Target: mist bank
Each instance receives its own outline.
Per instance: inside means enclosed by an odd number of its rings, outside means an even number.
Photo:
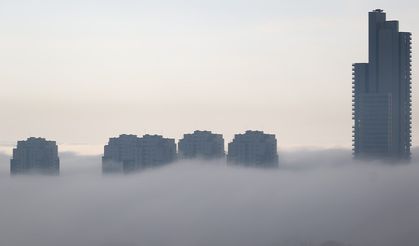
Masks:
[[[353,246],[416,246],[419,241],[419,196],[417,190],[419,183],[418,149],[414,149],[412,164],[392,165],[375,162],[352,162],[350,150],[340,149],[320,150],[280,151],[280,168],[272,170],[226,166],[222,160],[212,162],[195,160],[177,162],[158,169],[150,169],[137,174],[102,176],[100,170],[100,156],[82,156],[70,153],[61,153],[61,177],[27,176],[9,177],[9,156],[0,155],[0,244],[10,246],[89,245],[204,246],[222,245],[231,246],[277,245],[281,246],[320,245],[331,240]]]

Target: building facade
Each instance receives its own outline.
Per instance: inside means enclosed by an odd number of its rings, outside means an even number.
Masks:
[[[235,164],[247,166],[266,167],[278,167],[277,141],[275,135],[271,134],[266,134],[261,131],[247,131],[243,134],[236,134],[232,142],[228,144],[228,152],[227,159],[229,164]]]
[[[13,149],[13,156],[11,160],[11,164],[10,169],[12,175],[21,174],[29,174],[34,173],[52,175],[59,175],[60,167],[60,161],[58,155],[58,149],[57,145],[55,141],[49,141],[43,138],[36,138],[32,137],[24,141],[18,141],[17,147]]]
[[[174,139],[163,138],[162,136],[158,135],[144,135],[140,140],[140,157],[141,167],[145,168],[148,167],[155,167],[170,163],[176,160],[177,153],[176,148],[176,144]]]
[[[179,140],[178,146],[179,154],[180,158],[184,158],[189,159],[193,158],[212,159],[222,158],[225,157],[224,144],[224,140],[222,134],[215,134],[209,131],[195,131],[191,134],[184,134],[183,139]]]
[[[114,138],[110,138],[108,144],[104,146],[104,154],[102,158],[102,170],[104,173],[125,172],[129,172],[138,169],[140,162],[139,148],[140,144],[140,138],[135,135],[129,135],[123,134],[118,137]]]
[[[176,145],[174,139],[167,139],[157,135],[145,135],[141,138],[135,135],[121,135],[116,138],[110,138],[108,143],[104,148],[104,155],[102,158],[102,169],[103,173],[128,173],[146,168],[155,167],[169,163],[176,159]]]
[[[406,32],[399,32],[399,21],[386,21],[386,13],[378,9],[369,13],[369,63],[353,63],[353,118],[354,122],[353,129],[353,153],[355,158],[390,159],[402,160],[410,159],[411,135],[411,34]]]

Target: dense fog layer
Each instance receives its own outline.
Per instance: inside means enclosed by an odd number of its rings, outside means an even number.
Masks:
[[[0,245],[15,246],[73,246],[77,245],[124,246],[138,245],[143,246],[285,246],[316,245],[389,246],[417,246],[419,241],[419,165],[417,149],[411,164],[392,165],[375,162],[363,163],[351,161],[350,150],[300,150],[280,153],[280,169],[266,170],[226,166],[224,161],[205,162],[201,161],[183,161],[161,168],[130,175],[102,176],[100,170],[100,156],[80,156],[69,153],[61,153],[61,177],[25,176],[9,177],[9,157],[0,155]]]

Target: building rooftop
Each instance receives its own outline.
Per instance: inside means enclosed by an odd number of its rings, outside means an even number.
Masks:
[[[376,9],[374,10],[373,11],[373,12],[380,13],[384,13],[384,10],[380,9]]]

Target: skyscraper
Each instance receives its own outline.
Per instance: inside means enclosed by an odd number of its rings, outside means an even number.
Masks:
[[[361,158],[372,158],[400,160],[405,159],[410,159],[411,135],[411,34],[406,32],[399,32],[399,21],[387,21],[383,10],[378,9],[369,13],[369,63],[353,63],[353,118],[354,122],[353,131],[353,149],[354,157]]]
[[[170,163],[176,160],[176,144],[174,139],[164,138],[159,135],[147,135],[149,134],[143,136],[140,140],[140,155],[141,167],[145,168],[148,167],[155,167]]]
[[[195,131],[191,134],[184,134],[183,139],[179,140],[178,146],[179,152],[179,156],[182,158],[198,158],[209,159],[220,158],[225,157],[224,144],[224,140],[222,134],[215,134],[209,131]]]
[[[102,158],[102,171],[105,173],[110,173],[129,172],[135,170],[139,167],[140,163],[139,148],[140,143],[140,138],[135,135],[131,135],[123,134],[116,138],[110,138],[108,144],[104,146],[104,155]]]
[[[102,169],[103,173],[127,173],[145,168],[155,167],[172,162],[176,159],[176,145],[174,139],[167,139],[157,135],[145,135],[140,138],[135,135],[129,135],[123,134],[116,138],[110,138],[108,143],[104,148],[104,155],[102,158]]]
[[[43,138],[36,138],[32,137],[24,141],[18,141],[17,146],[13,151],[13,156],[11,160],[11,164],[10,169],[12,175],[21,174],[35,173],[53,175],[59,175],[59,165],[58,148],[55,141],[48,141]]]
[[[278,167],[277,142],[275,135],[271,134],[266,134],[261,131],[247,131],[243,134],[236,134],[232,142],[228,144],[228,154],[227,158],[228,162],[232,164],[236,164],[245,166],[266,167]]]

